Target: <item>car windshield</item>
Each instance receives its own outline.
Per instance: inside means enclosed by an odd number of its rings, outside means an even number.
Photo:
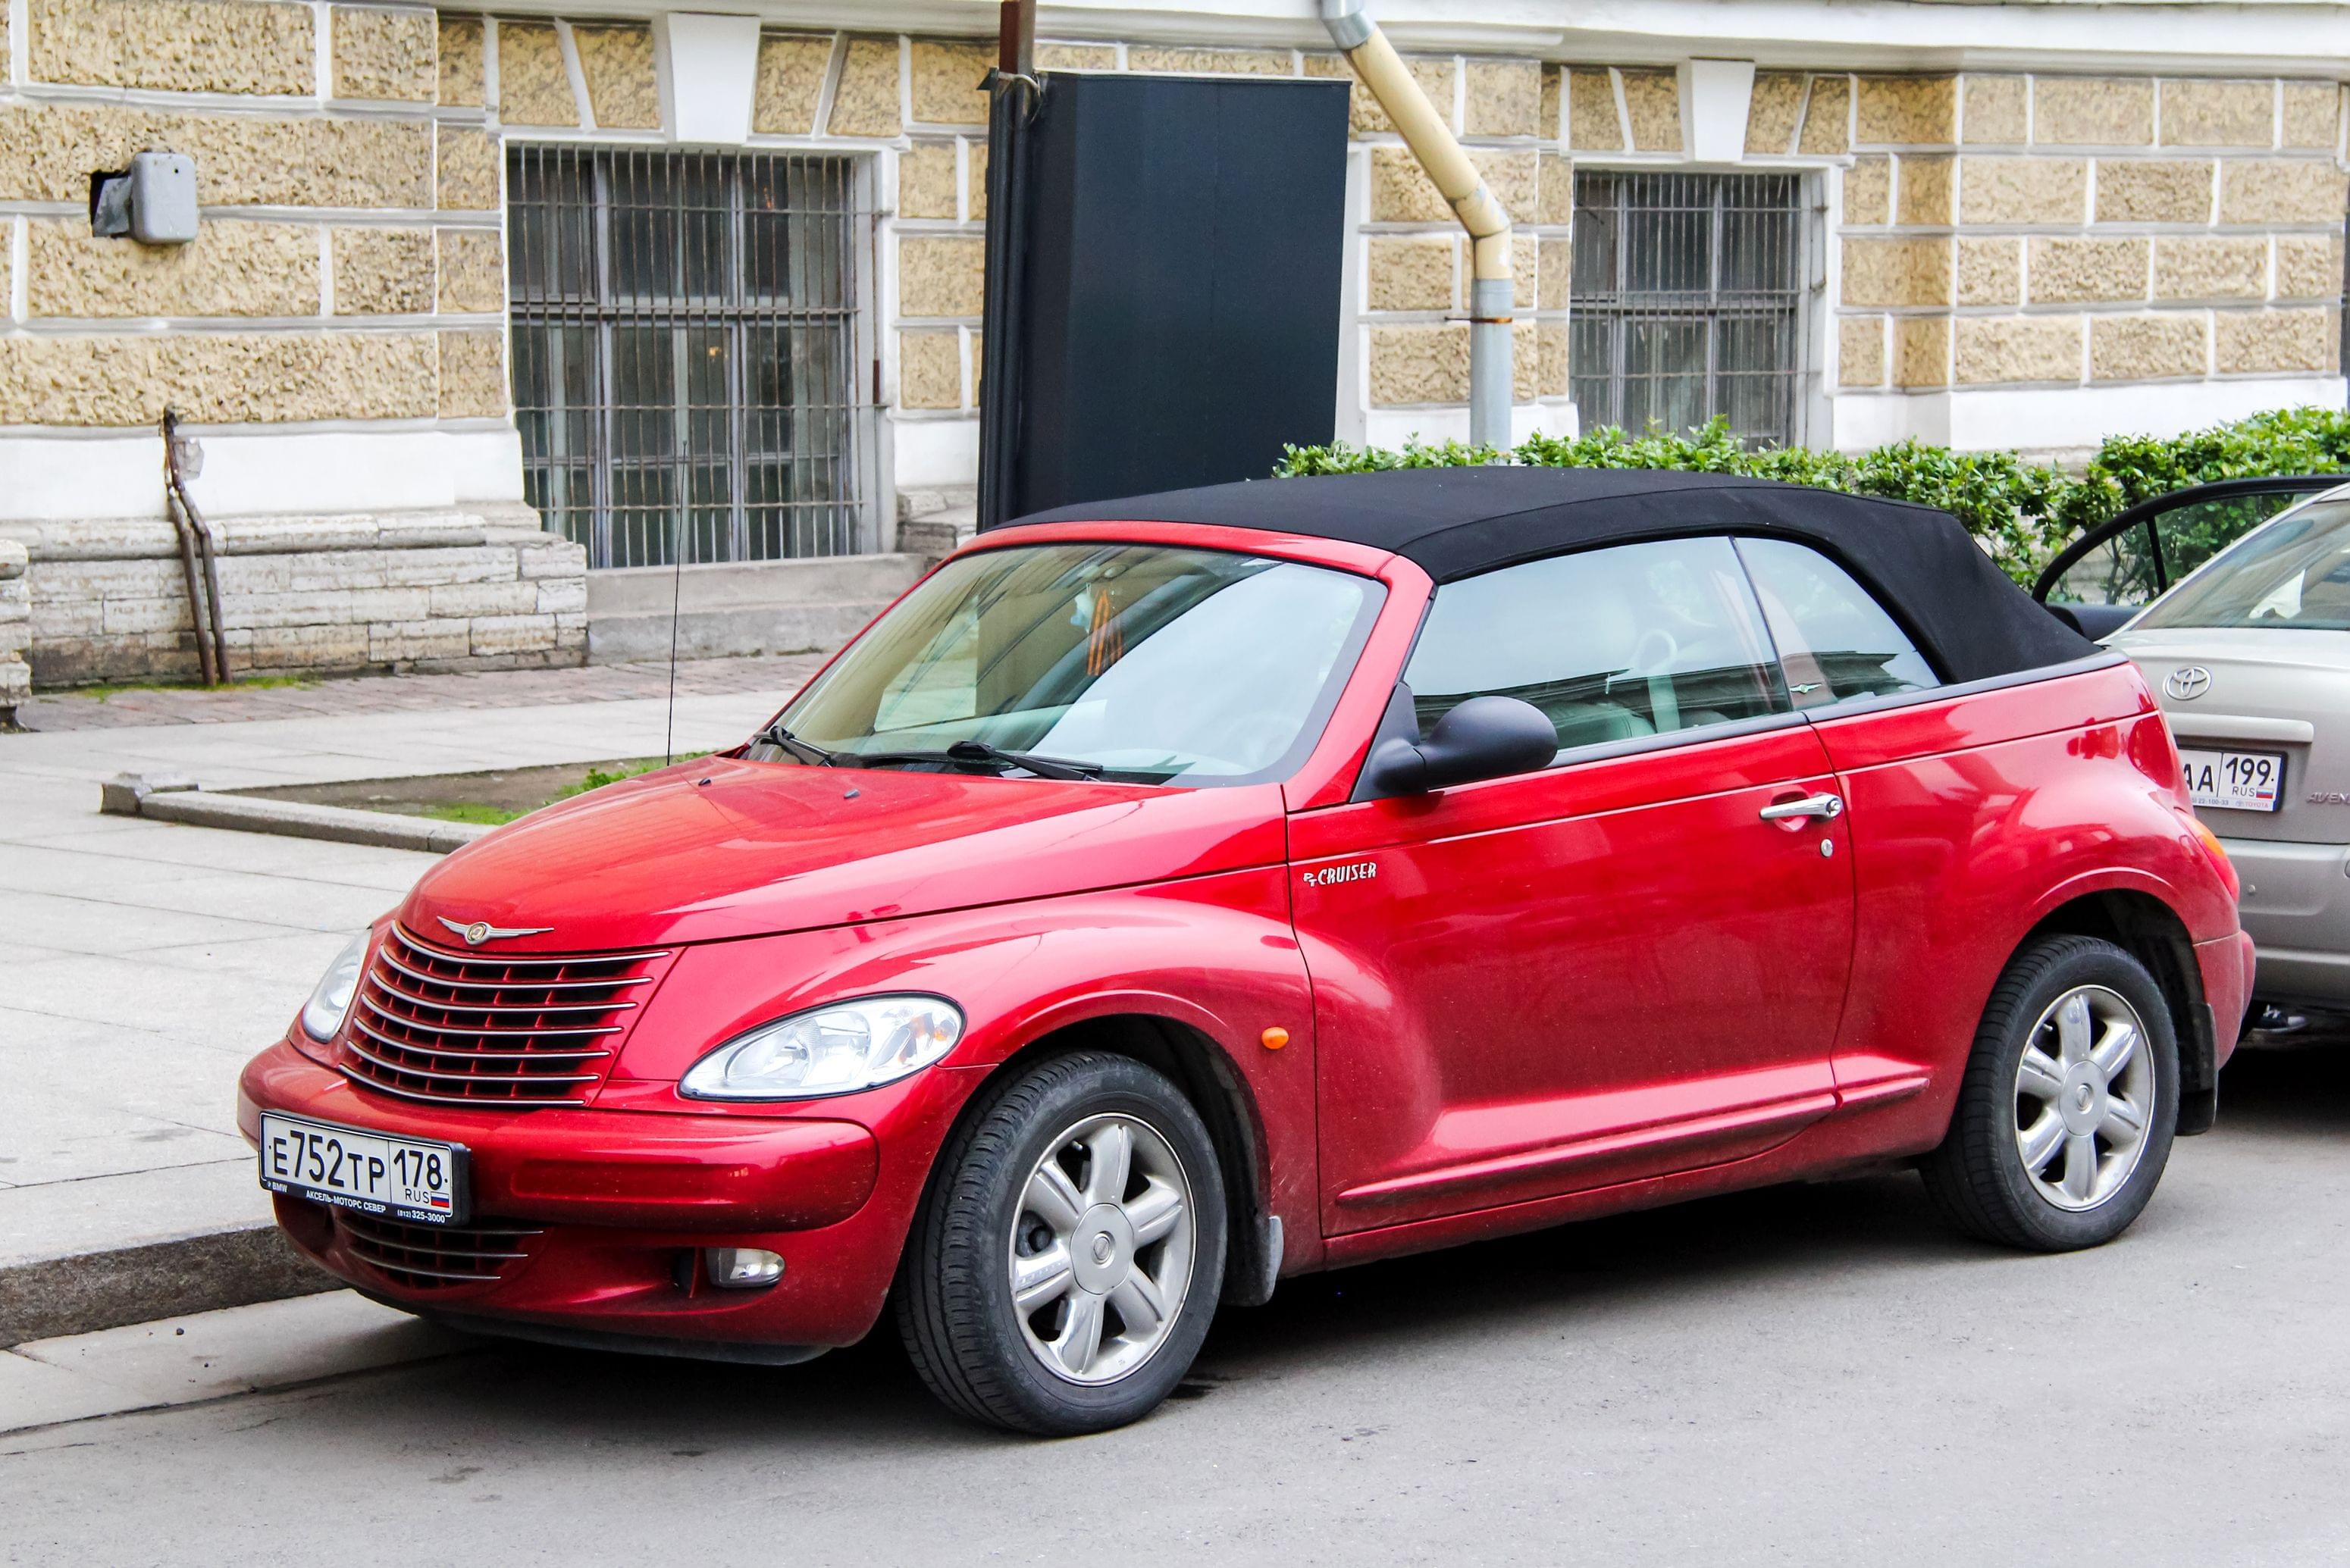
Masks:
[[[2264,628],[2350,630],[2350,499],[2315,501],[2259,529],[2218,556],[2199,574],[2153,603],[2130,629],[2181,628]]]
[[[951,559],[896,605],[780,715],[785,732],[749,753],[763,760],[1005,771],[1036,761],[1030,772],[1152,783],[1224,785],[1284,776],[1317,739],[1384,595],[1378,582],[1335,570],[1241,554],[1135,544],[1090,542],[1005,547]]]

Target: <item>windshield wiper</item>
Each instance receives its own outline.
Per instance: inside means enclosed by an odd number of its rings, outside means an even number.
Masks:
[[[793,735],[777,718],[753,736],[753,743],[765,743],[785,751],[807,765],[835,765],[837,754]]]
[[[1014,766],[1046,779],[1082,781],[1097,779],[1107,771],[1103,765],[1072,759],[1055,758],[1010,750],[975,740],[962,740],[941,750],[921,750],[863,753],[846,752],[832,754],[834,764],[847,766],[933,763]]]

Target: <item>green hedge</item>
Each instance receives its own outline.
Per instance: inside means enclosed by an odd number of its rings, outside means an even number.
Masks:
[[[1718,419],[1693,433],[1634,436],[1609,426],[1572,440],[1535,434],[1507,452],[1451,441],[1431,445],[1409,441],[1402,450],[1285,446],[1277,478],[1512,462],[1531,466],[1664,469],[1735,473],[1920,503],[1952,512],[2016,580],[2028,584],[2056,549],[2076,534],[2141,501],[2189,485],[2230,477],[2350,472],[2350,411],[2310,407],[2272,410],[2174,438],[2109,437],[2077,474],[2024,461],[2010,451],[1965,453],[1908,439],[1856,454],[1801,448],[1747,447]]]

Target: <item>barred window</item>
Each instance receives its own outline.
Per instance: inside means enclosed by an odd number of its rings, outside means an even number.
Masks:
[[[527,497],[550,528],[587,545],[592,567],[669,565],[679,548],[694,563],[837,555],[867,548],[868,439],[856,393],[860,356],[857,312],[858,170],[848,158],[521,146],[509,151],[510,288],[514,381]]]
[[[1806,214],[1802,174],[1639,173],[1578,171],[1575,183],[1571,384],[1583,429],[1615,424],[1640,435],[1652,424],[1677,432],[1723,415],[1734,433],[1757,442],[1793,443],[1801,437],[1807,368]]]

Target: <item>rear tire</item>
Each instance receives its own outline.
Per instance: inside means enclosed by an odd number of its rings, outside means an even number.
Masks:
[[[2145,1208],[2160,1179],[2173,1141],[2179,1103],[2178,1044],[2168,1000],[2143,963],[2114,943],[2082,935],[2035,940],[2015,956],[1995,987],[1976,1037],[1949,1133],[1920,1166],[1928,1191],[1943,1219],[1967,1234],[2018,1249],[2058,1252],[2102,1244],[2125,1231]]]
[[[1050,1060],[1001,1085],[941,1154],[910,1237],[894,1299],[899,1329],[919,1376],[947,1407],[975,1421],[1037,1437],[1108,1430],[1149,1414],[1175,1386],[1195,1358],[1221,1291],[1225,1258],[1225,1200],[1213,1147],[1198,1113],[1162,1074],[1125,1056],[1084,1052]]]

